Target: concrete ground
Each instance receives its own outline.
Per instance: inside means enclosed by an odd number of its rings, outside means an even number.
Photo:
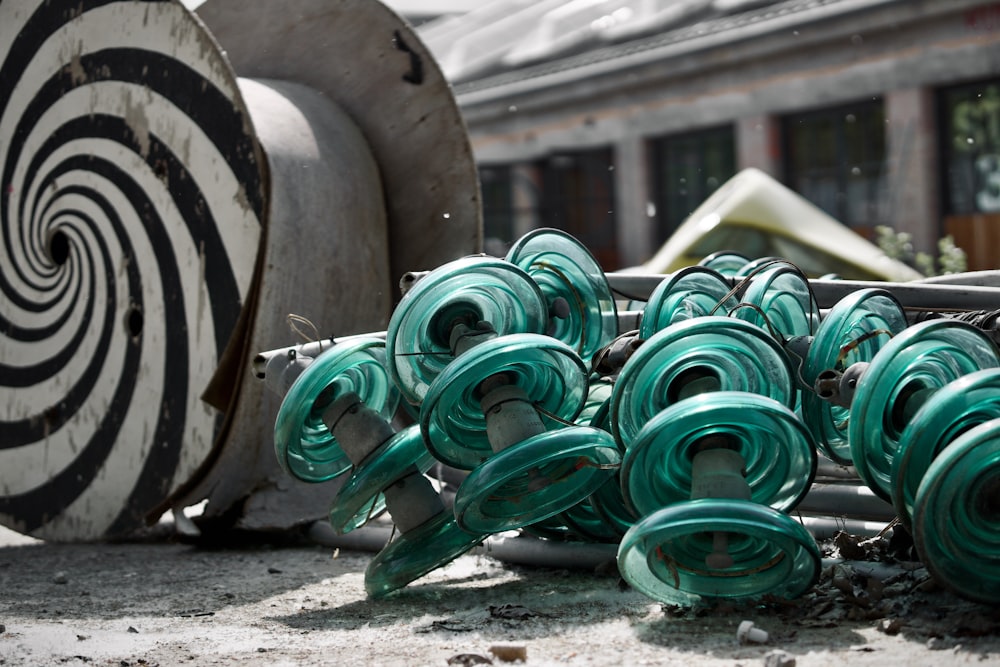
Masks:
[[[821,582],[800,600],[682,609],[662,605],[622,585],[613,564],[571,569],[518,565],[479,552],[467,555],[386,598],[374,601],[365,596],[363,577],[372,552],[341,549],[307,540],[280,545],[251,541],[219,548],[183,543],[162,534],[143,542],[107,544],[46,544],[0,528],[0,666],[51,665],[165,666],[170,665],[498,665],[510,661],[531,665],[824,665],[1000,665],[1000,608],[968,603],[940,590],[917,563],[898,561],[890,565],[829,560]],[[770,634],[765,644],[739,644],[737,626],[746,619]]]

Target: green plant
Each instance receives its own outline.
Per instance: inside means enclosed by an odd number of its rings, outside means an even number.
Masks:
[[[888,226],[882,225],[875,228],[876,244],[890,257],[909,264],[928,276],[958,273],[967,271],[967,256],[964,250],[956,245],[952,236],[948,235],[938,240],[936,258],[929,253],[914,250],[911,233],[899,232]]]

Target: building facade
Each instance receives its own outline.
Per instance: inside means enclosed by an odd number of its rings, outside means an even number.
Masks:
[[[761,168],[869,239],[880,224],[911,234],[916,250],[934,253],[938,239],[950,233],[969,256],[969,269],[1000,268],[1000,3],[977,0],[799,0],[743,2],[738,11],[724,11],[721,1],[693,3],[690,13],[673,23],[668,19],[627,39],[606,37],[609,29],[630,3],[603,3],[609,13],[593,19],[579,40],[557,41],[560,25],[547,19],[558,7],[580,3],[532,3],[535,10],[521,9],[521,20],[476,21],[476,11],[450,21],[451,37],[442,25],[429,24],[423,35],[452,81],[480,168],[486,236],[496,248],[537,226],[563,227],[588,245],[607,271],[639,264],[648,259],[684,218],[719,185],[745,166]]]

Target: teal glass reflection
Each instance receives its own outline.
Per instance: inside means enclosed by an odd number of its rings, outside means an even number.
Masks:
[[[480,403],[482,396],[480,385],[490,376],[503,375],[508,383],[523,390],[549,428],[556,428],[573,421],[583,408],[588,390],[588,372],[581,359],[565,344],[548,336],[527,333],[503,336],[479,344],[459,356],[437,377],[428,390],[421,408],[421,426],[428,448],[437,459],[455,468],[470,470],[492,456],[493,450],[488,440],[486,418]]]
[[[574,426],[546,432],[515,444],[499,452],[473,470],[462,482],[455,497],[454,512],[460,527],[471,532],[493,533],[519,528],[554,516],[585,500],[619,468],[621,457],[613,438],[605,431],[588,427]]]
[[[648,338],[658,331],[680,321],[708,315],[727,315],[738,302],[731,293],[732,288],[723,276],[715,270],[702,266],[692,266],[678,271],[659,282],[647,301],[640,320],[639,333],[642,338]]]
[[[745,266],[750,263],[751,259],[744,255],[733,251],[721,251],[711,254],[703,258],[698,265],[714,270],[726,277],[732,277],[738,275]]]
[[[921,483],[914,503],[913,526],[914,543],[922,560],[935,579],[965,598],[994,606],[1000,598],[1000,420],[995,419],[983,423],[965,432],[945,448],[929,467]]]
[[[819,322],[819,309],[806,276],[795,266],[782,262],[778,262],[754,275],[740,298],[740,306],[731,312],[734,316],[752,323],[768,331],[781,342],[793,337],[810,336],[815,332]]]
[[[354,468],[350,476],[338,492],[332,504],[328,519],[336,534],[344,534],[363,525],[385,510],[384,489],[404,476],[415,466],[419,472],[424,473],[434,465],[435,461],[426,448],[418,425],[413,424],[398,432],[372,452]]]
[[[789,265],[788,261],[780,257],[772,256],[765,256],[751,259],[742,266],[739,269],[733,277],[738,278],[746,278],[751,277],[775,266],[782,265]]]
[[[610,410],[612,432],[621,447],[626,448],[641,428],[663,409],[687,397],[711,391],[744,391],[768,396],[791,408],[797,401],[787,357],[777,341],[759,327],[742,320],[719,316],[706,316],[680,322],[658,332],[642,343],[623,367],[612,392]]]
[[[813,538],[800,523],[777,510],[745,500],[699,499],[665,507],[638,521],[621,540],[618,553],[618,567],[624,579],[637,590],[655,600],[672,605],[692,606],[706,599],[758,599],[764,596],[795,598],[810,588],[818,580],[821,564],[819,550]],[[724,535],[732,562],[726,567],[711,567],[707,565],[718,546],[719,535]]]
[[[668,407],[653,417],[639,432],[628,449],[622,464],[621,477],[625,502],[638,516],[647,515],[667,505],[688,500],[692,497],[694,456],[709,442],[715,442],[739,454],[742,461],[742,473],[750,492],[750,500],[785,511],[797,505],[813,482],[817,463],[814,443],[807,429],[789,408],[768,397],[743,392],[721,391],[689,398]]]
[[[296,379],[289,389],[280,406],[274,428],[274,443],[277,460],[284,470],[302,481],[320,482],[335,478],[350,469],[351,463],[322,420],[323,411],[339,397],[352,392],[386,419],[390,419],[397,409],[400,397],[387,372],[384,341],[376,338],[361,337],[334,346],[320,354]]]
[[[945,385],[926,401],[903,431],[891,467],[890,487],[893,504],[905,525],[910,524],[919,487],[932,462],[944,449],[965,432],[982,423],[1000,418],[1000,368],[992,368],[971,373]]]
[[[486,420],[480,401],[482,397],[480,386],[490,376],[503,375],[509,384],[519,387],[537,409],[544,422],[551,428],[573,421],[583,408],[587,395],[587,370],[579,356],[564,343],[553,338],[536,334],[512,334],[481,343],[461,355],[438,376],[429,388],[420,411],[420,425],[429,449],[436,459],[456,468],[470,470],[492,456],[493,450],[487,437]]]
[[[516,241],[507,254],[506,259],[524,270],[539,286],[549,307],[549,324],[547,333],[570,346],[586,363],[618,335],[617,307],[605,274],[589,250],[571,235],[558,229],[542,228],[531,231]]]
[[[487,322],[498,335],[513,333],[544,333],[548,322],[548,306],[538,285],[525,271],[505,260],[475,255],[453,261],[443,265],[419,279],[400,301],[390,319],[386,333],[386,345],[390,375],[406,401],[413,405],[420,404],[434,379],[454,358],[450,345],[452,328],[459,323],[472,326],[479,322]]]
[[[485,536],[469,533],[459,528],[452,514],[445,510],[412,531],[399,536],[384,548],[370,561],[365,573],[365,587],[367,594],[375,598],[382,597],[403,587],[460,556],[481,542]]]
[[[951,319],[935,319],[911,326],[888,342],[874,357],[858,384],[851,407],[848,433],[853,463],[861,479],[880,497],[891,502],[891,467],[904,429],[922,405],[941,387],[974,371],[1000,366],[1000,354],[991,339],[981,330],[967,323]]]
[[[831,370],[842,373],[853,364],[871,361],[875,355],[891,338],[904,330],[908,325],[904,310],[896,298],[883,289],[866,289],[853,292],[838,301],[823,319],[809,348],[802,373],[804,383],[812,388],[822,372]],[[822,398],[813,391],[803,391],[801,405],[803,419],[813,434],[820,450],[833,461],[843,465],[851,464],[851,452],[848,438],[849,408],[836,405]]]

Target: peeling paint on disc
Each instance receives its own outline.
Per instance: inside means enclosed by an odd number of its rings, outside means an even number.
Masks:
[[[197,17],[176,1],[87,0],[72,2],[0,1],[0,523],[27,534],[54,540],[100,539],[134,531],[211,456],[222,417],[200,399],[233,333],[250,290],[266,207],[261,151],[228,61]]]

